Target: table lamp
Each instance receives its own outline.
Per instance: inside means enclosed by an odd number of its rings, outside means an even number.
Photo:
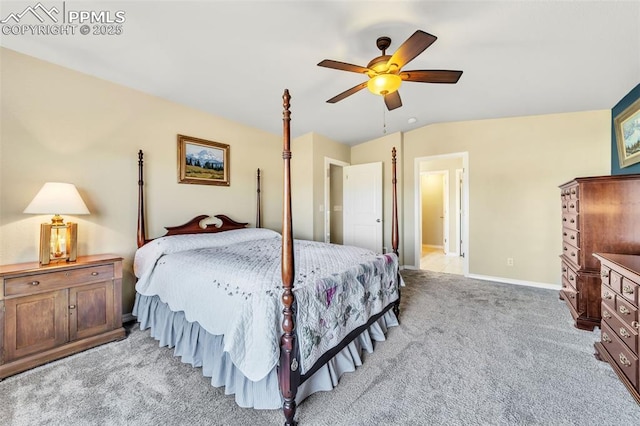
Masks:
[[[42,223],[40,235],[40,250],[39,261],[41,265],[62,261],[75,262],[77,255],[77,224],[69,222],[65,223],[59,214],[69,214],[78,215],[90,213],[77,190],[75,185],[67,183],[46,182],[23,212],[30,214],[54,214],[51,223]]]

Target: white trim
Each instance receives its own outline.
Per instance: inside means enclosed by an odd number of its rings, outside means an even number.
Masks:
[[[529,281],[506,278],[474,274],[469,274],[468,277],[485,281],[490,281],[508,284],[518,285],[539,288],[553,290],[560,290],[562,285],[556,284],[542,283]]]
[[[461,186],[461,182],[464,178],[463,169],[456,169],[456,173],[455,190],[456,194],[455,205],[456,212],[455,213],[456,227],[456,231],[455,254],[459,256],[461,255],[461,243],[462,239],[461,232],[462,210],[461,203],[460,204],[461,196],[461,190],[463,189]]]
[[[469,245],[469,174],[469,152],[457,152],[448,154],[420,157],[414,158],[414,222],[415,226],[414,243],[414,265],[419,269],[421,253],[421,211],[420,170],[420,163],[436,160],[450,158],[461,158],[463,166],[463,193],[462,218],[464,226],[462,238],[463,252],[465,255],[463,259],[463,276],[469,276],[469,260],[470,256]]]
[[[128,314],[123,314],[122,318],[122,322],[125,323],[133,321],[135,321],[137,317],[135,316],[131,313],[126,313]]]
[[[330,243],[330,218],[331,214],[330,197],[330,167],[332,164],[338,166],[344,167],[350,165],[350,163],[345,162],[327,157],[324,157],[324,171],[325,175],[324,184],[324,233],[324,243]]]
[[[400,270],[419,270],[419,268],[413,265],[401,265],[400,268]]]

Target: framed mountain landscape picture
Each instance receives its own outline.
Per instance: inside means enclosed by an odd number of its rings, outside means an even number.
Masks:
[[[638,99],[627,108],[614,119],[614,123],[620,166],[622,168],[640,162],[640,99]]]
[[[230,160],[230,147],[226,144],[183,135],[178,135],[178,183],[230,186]]]

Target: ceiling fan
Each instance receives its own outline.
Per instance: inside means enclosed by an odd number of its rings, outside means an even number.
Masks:
[[[403,81],[407,81],[427,83],[457,83],[463,71],[445,70],[423,70],[401,71],[401,68],[411,61],[436,41],[437,37],[420,30],[418,30],[402,44],[393,55],[386,55],[386,49],[391,45],[391,39],[387,37],[379,37],[376,43],[377,47],[382,51],[382,55],[375,58],[368,63],[367,67],[326,59],[317,64],[319,66],[352,72],[365,74],[369,75],[369,80],[359,84],[326,101],[329,103],[335,103],[342,100],[366,87],[373,93],[383,96],[388,110],[392,110],[402,106],[401,98],[397,90]]]

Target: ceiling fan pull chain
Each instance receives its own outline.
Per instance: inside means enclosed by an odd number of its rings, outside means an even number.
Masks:
[[[382,107],[383,113],[383,133],[385,136],[387,132],[386,127],[386,108],[383,103],[383,109]]]

